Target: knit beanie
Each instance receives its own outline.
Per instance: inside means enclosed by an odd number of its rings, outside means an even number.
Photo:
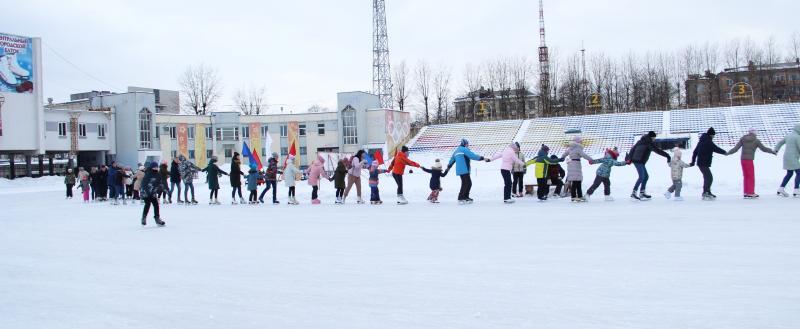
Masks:
[[[618,158],[619,154],[615,146],[614,148],[610,148],[606,150],[607,155],[608,154],[615,160]]]
[[[465,147],[469,145],[469,141],[466,139],[462,139],[460,142],[460,146]]]
[[[442,164],[440,160],[441,159],[436,159],[434,165],[433,163],[432,169],[442,169]]]
[[[657,134],[653,131],[649,131],[647,135],[652,138],[656,138]]]
[[[713,136],[716,135],[716,132],[714,128],[712,127],[710,127],[707,132],[707,135]]]

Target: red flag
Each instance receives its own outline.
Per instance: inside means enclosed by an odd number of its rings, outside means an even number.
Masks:
[[[374,155],[374,158],[376,162],[377,160],[379,165],[383,165],[384,164],[384,160],[382,154],[380,150],[377,150]]]
[[[259,171],[263,168],[261,160],[256,150],[253,150],[252,153],[253,158],[254,158],[257,165],[257,170],[259,170]]]
[[[294,144],[290,145],[288,152],[288,154],[296,157],[297,155],[296,145],[293,143]],[[284,160],[284,168],[285,168],[288,162],[288,155]]]

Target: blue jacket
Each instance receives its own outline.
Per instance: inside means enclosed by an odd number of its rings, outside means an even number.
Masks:
[[[463,146],[459,146],[454,152],[449,162],[448,166],[449,166],[455,163],[456,167],[456,175],[461,176],[466,175],[470,173],[470,160],[474,160],[479,161],[484,160],[484,157],[477,155],[471,151],[468,147]]]
[[[106,181],[107,179],[107,185],[110,186],[116,186],[116,177],[117,169],[113,166],[109,166]]]
[[[251,168],[248,173],[249,174],[245,176],[247,183],[247,190],[251,191],[256,190],[257,190],[259,178],[263,178],[261,174],[255,169]]]

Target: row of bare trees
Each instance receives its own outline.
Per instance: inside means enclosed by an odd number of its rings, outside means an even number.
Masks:
[[[535,59],[524,57],[502,57],[477,64],[469,63],[463,68],[457,95],[461,102],[467,99],[466,111],[456,111],[451,93],[452,71],[445,63],[434,67],[422,59],[412,69],[403,61],[394,67],[393,79],[395,103],[399,110],[415,110],[419,124],[474,121],[479,120],[475,113],[476,105],[486,97],[499,98],[500,107],[491,109],[493,119],[527,118],[537,116],[551,116],[659,110],[687,107],[686,80],[691,75],[715,74],[726,68],[769,65],[785,62],[795,63],[800,57],[800,32],[794,32],[783,47],[775,36],[759,42],[751,38],[733,39],[726,42],[710,42],[688,46],[676,51],[663,51],[641,54],[631,53],[615,58],[600,52],[589,52],[584,58],[579,51],[564,53],[551,48],[550,90],[540,91],[538,65]],[[525,105],[526,92],[550,98],[549,108],[543,108],[538,101],[533,109]],[[589,95],[599,94],[600,105],[588,105]]]
[[[182,108],[185,113],[200,115],[205,115],[218,108],[225,105],[220,104],[223,90],[221,77],[217,69],[202,63],[198,65],[187,67],[180,77],[178,82],[183,95],[182,100]],[[267,108],[266,97],[266,86],[253,86],[240,88],[233,96],[233,105],[242,113],[248,115],[258,115],[264,113]]]

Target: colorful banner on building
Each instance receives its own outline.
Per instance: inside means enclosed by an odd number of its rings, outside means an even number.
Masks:
[[[295,156],[295,165],[299,165],[300,161],[299,153],[299,122],[293,121],[288,122],[287,130],[288,130],[287,138],[288,154]]]
[[[204,124],[197,124],[195,130],[195,163],[199,165],[207,163],[206,138],[207,138]]]
[[[260,154],[262,149],[261,123],[249,123],[249,135],[250,137],[248,142],[251,150],[258,150]]]
[[[405,112],[386,110],[386,146],[388,157],[393,158],[397,150],[410,140],[410,133],[411,117],[409,112]]]
[[[34,71],[34,65],[33,40],[30,38],[0,33],[0,92],[15,93],[32,93],[34,89],[33,79]]]
[[[181,123],[176,125],[177,132],[178,154],[184,155],[187,158],[189,158],[188,145],[188,125],[184,123]]]

